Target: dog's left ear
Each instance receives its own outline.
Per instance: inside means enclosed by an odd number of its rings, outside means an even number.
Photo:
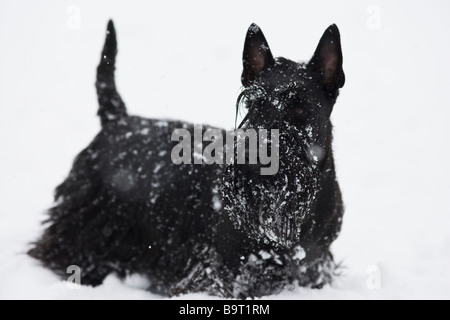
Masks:
[[[345,75],[343,71],[343,59],[341,45],[340,33],[338,28],[334,23],[326,30],[321,39],[313,57],[308,65],[311,69],[320,75],[323,86],[329,95],[336,96],[338,90],[344,86],[345,82]]]
[[[242,83],[244,86],[248,86],[257,78],[261,71],[274,65],[275,61],[266,39],[260,28],[256,24],[252,24],[248,30],[244,47],[243,58],[243,66],[244,68],[242,76]]]

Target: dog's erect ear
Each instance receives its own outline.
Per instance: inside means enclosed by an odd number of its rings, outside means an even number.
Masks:
[[[345,83],[345,75],[342,68],[343,60],[341,45],[340,33],[338,27],[333,24],[326,30],[321,39],[313,57],[309,63],[309,67],[314,71],[320,74],[323,85],[328,94],[333,96],[337,93],[338,89],[343,87]]]
[[[244,47],[243,58],[243,66],[244,68],[242,76],[242,84],[246,86],[250,85],[258,76],[261,71],[274,65],[275,61],[264,35],[261,30],[256,24],[252,24],[248,30]]]

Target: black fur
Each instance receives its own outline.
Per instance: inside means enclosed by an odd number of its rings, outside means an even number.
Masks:
[[[251,26],[247,35],[244,53],[243,91],[238,101],[249,110],[240,128],[280,129],[280,169],[275,176],[260,176],[257,165],[174,165],[171,160],[171,151],[176,143],[171,141],[171,133],[178,128],[185,128],[193,133],[195,126],[182,122],[151,120],[127,115],[125,105],[116,90],[114,79],[115,58],[117,51],[115,31],[110,21],[97,79],[102,130],[88,147],[79,154],[68,177],[56,190],[56,206],[49,211],[48,226],[29,254],[63,277],[68,266],[77,264],[82,270],[82,284],[99,285],[109,273],[115,272],[121,276],[140,272],[150,279],[152,291],[171,296],[191,292],[204,292],[225,297],[256,297],[276,293],[295,284],[318,288],[331,281],[335,267],[329,247],[339,234],[343,212],[342,200],[334,169],[330,116],[340,89],[344,84],[339,30],[334,24],[327,29],[310,63],[296,63],[283,58],[274,59],[263,33],[255,24]]]

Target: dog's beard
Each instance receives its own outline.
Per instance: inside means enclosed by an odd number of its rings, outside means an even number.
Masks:
[[[280,158],[280,170],[275,176],[265,176],[249,175],[244,173],[246,165],[230,165],[225,169],[224,180],[221,191],[226,210],[237,229],[244,231],[250,238],[260,242],[271,243],[284,248],[291,248],[299,243],[302,230],[302,225],[310,210],[318,192],[317,173],[315,168],[306,161],[293,161],[289,158],[287,162]]]

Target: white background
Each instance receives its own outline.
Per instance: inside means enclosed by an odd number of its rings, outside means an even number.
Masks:
[[[146,282],[136,275],[123,282],[111,275],[101,287],[69,290],[64,283],[24,254],[29,245],[40,233],[46,209],[52,205],[53,190],[66,176],[77,153],[88,144],[100,128],[96,114],[95,71],[103,44],[107,19],[113,18],[117,27],[119,46],[117,84],[130,113],[150,117],[179,119],[233,128],[235,101],[240,90],[241,56],[246,30],[253,21],[261,26],[275,55],[304,61],[310,58],[324,30],[333,22],[341,29],[346,83],[334,111],[336,163],[346,205],[343,233],[333,246],[336,260],[343,262],[342,276],[331,286],[319,291],[300,288],[271,298],[306,299],[347,299],[450,298],[450,154],[448,140],[450,136],[450,51],[449,1],[283,1],[105,1],[24,1],[0,0],[0,298],[42,298],[46,299],[111,298],[159,298],[140,289]],[[382,281],[379,289],[372,290],[366,285],[371,276],[366,271],[380,268],[374,276]],[[206,298],[200,294],[188,298]]]

